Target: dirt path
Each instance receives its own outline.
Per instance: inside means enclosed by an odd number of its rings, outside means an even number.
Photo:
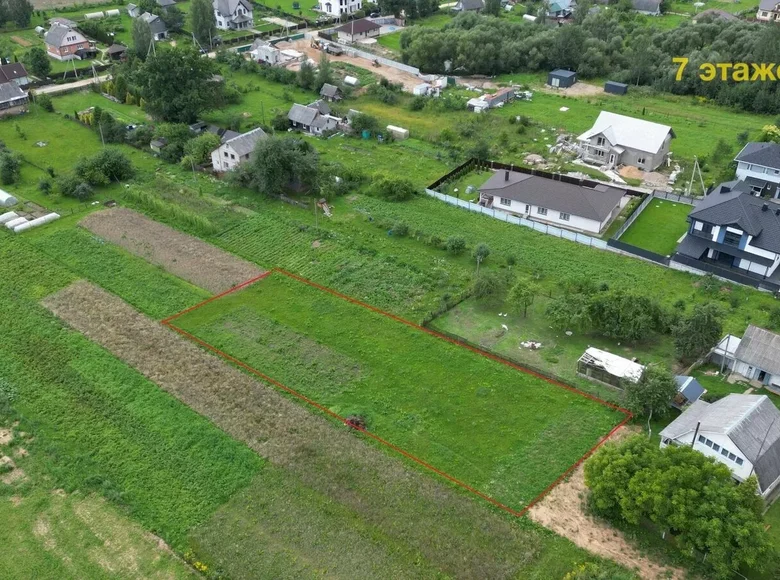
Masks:
[[[64,84],[59,84],[45,85],[35,89],[35,94],[46,94],[53,95],[55,94],[69,92],[88,87],[95,82],[93,78],[89,78]],[[99,82],[103,82],[109,79],[110,75],[103,75],[98,77]]]
[[[642,578],[652,580],[670,577],[680,579],[685,578],[685,573],[680,569],[661,566],[644,556],[616,530],[586,514],[583,499],[587,492],[584,482],[583,466],[579,466],[567,481],[560,484],[530,510],[529,515],[534,521],[567,538],[577,545],[597,555],[613,560],[626,567],[637,571]],[[613,441],[632,432],[626,428],[622,428],[613,436]]]
[[[112,242],[186,280],[195,285],[215,293],[220,293],[263,273],[257,266],[190,235],[178,231],[130,209],[117,207],[93,213],[81,220],[80,225],[100,237]]]

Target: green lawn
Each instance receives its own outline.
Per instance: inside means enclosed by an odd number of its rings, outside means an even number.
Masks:
[[[621,237],[621,241],[656,253],[664,256],[673,254],[680,238],[687,232],[688,224],[686,218],[692,209],[692,205],[654,198]]]
[[[176,320],[177,325],[344,416],[364,415],[371,431],[517,510],[529,502],[621,419],[622,415],[588,399],[461,348],[277,273],[250,288],[211,303]],[[554,456],[546,451],[556,449]]]
[[[671,2],[667,10],[668,12],[677,13],[684,13],[694,15],[699,12],[709,9],[716,9],[735,14],[745,11],[750,11],[753,17],[758,6],[759,2],[755,0],[737,0],[733,2],[727,1],[711,1],[701,8],[697,8],[692,1],[679,1]]]
[[[402,31],[398,31],[390,34],[383,35],[378,38],[378,43],[388,49],[395,52],[395,53],[400,54],[401,49],[400,44],[400,40]]]

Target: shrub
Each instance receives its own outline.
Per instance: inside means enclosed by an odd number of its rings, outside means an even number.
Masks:
[[[456,255],[460,254],[464,251],[466,247],[466,243],[465,239],[459,236],[450,236],[446,242],[446,250],[451,253]]]
[[[74,170],[76,176],[82,181],[94,186],[106,185],[112,181],[123,181],[133,176],[134,169],[130,160],[124,153],[116,149],[106,148],[90,157],[82,158],[77,164]]]
[[[408,200],[417,192],[416,188],[412,182],[406,179],[387,177],[378,178],[371,187],[371,193],[376,196],[387,201],[391,201],[395,202]]]
[[[85,200],[92,196],[93,191],[90,185],[75,175],[64,175],[58,179],[57,184],[61,194],[68,197],[72,197],[81,201]]]
[[[406,223],[402,222],[398,222],[394,224],[391,231],[394,236],[403,237],[407,236],[409,231],[409,227]]]
[[[46,94],[42,94],[37,96],[36,97],[36,101],[39,106],[43,109],[48,112],[54,112],[54,107],[53,102],[50,96]]]
[[[38,183],[38,188],[41,193],[45,195],[50,195],[52,188],[52,182],[48,179],[40,179]]]

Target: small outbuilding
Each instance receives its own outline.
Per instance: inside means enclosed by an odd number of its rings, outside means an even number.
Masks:
[[[562,69],[557,69],[552,71],[548,75],[547,84],[552,87],[557,88],[566,88],[571,86],[576,83],[576,72]]]
[[[589,347],[577,362],[577,373],[582,376],[592,381],[599,382],[610,386],[622,388],[625,381],[636,383],[641,379],[645,367],[636,362],[596,348]]]
[[[628,88],[628,84],[612,81],[607,81],[604,86],[604,92],[617,95],[623,95],[627,94]]]
[[[678,375],[675,377],[678,387],[678,392],[672,401],[671,406],[681,410],[698,400],[707,390],[697,381],[695,377],[683,375]]]
[[[168,144],[167,139],[163,138],[159,138],[151,141],[150,144],[150,149],[156,153],[160,153]]]
[[[400,127],[389,125],[386,128],[388,132],[397,140],[403,140],[409,138],[409,130]]]

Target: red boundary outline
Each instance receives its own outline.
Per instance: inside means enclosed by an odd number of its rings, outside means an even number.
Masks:
[[[630,411],[566,384],[555,380],[478,348],[414,323],[388,312],[297,275],[278,268],[273,268],[228,290],[162,320],[162,324],[283,391],[292,395],[346,425],[356,429],[376,441],[508,513],[518,517],[522,517],[601,446],[620,428],[633,418]],[[616,425],[592,447],[521,510],[515,510],[430,464],[388,441],[369,431],[349,424],[346,419],[317,402],[311,399],[173,324],[174,320],[207,304],[262,280],[275,272],[285,276],[387,317],[408,326],[471,351],[482,356],[543,380],[555,386],[560,387],[624,414],[624,419]]]

